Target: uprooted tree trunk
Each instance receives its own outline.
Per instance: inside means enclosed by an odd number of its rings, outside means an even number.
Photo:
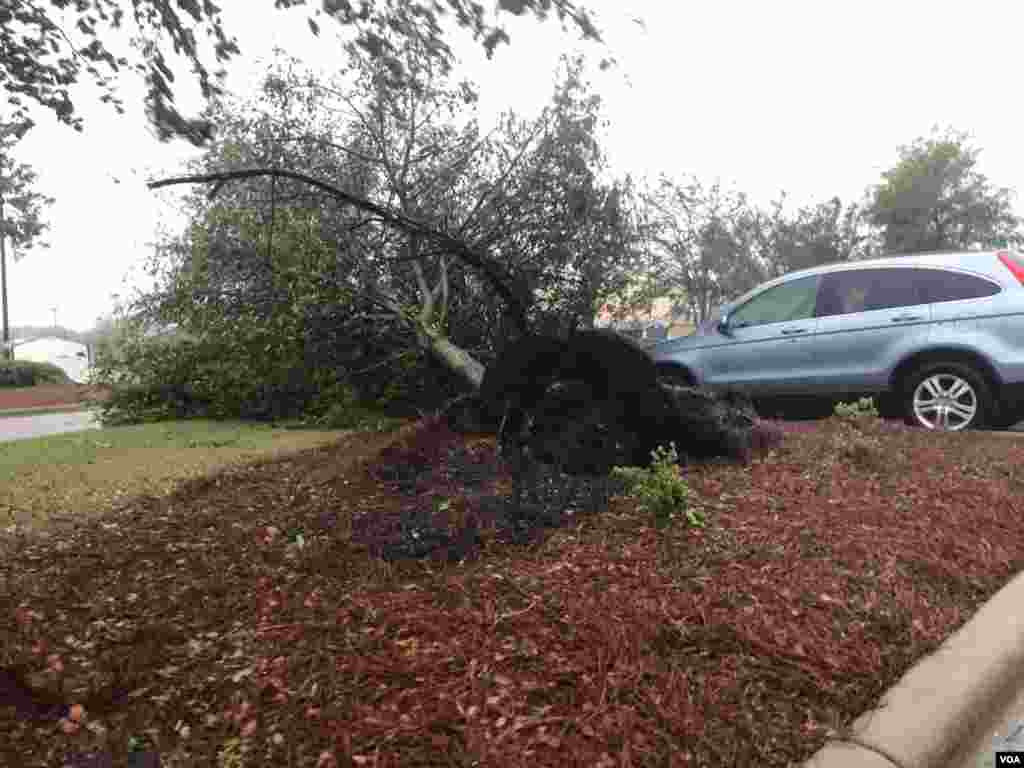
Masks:
[[[674,443],[678,451],[695,458],[727,457],[745,461],[750,452],[755,413],[749,400],[736,393],[719,394],[660,381],[655,364],[646,351],[627,338],[607,330],[572,331],[566,339],[531,334],[510,345],[495,364],[487,369],[478,394],[458,400],[445,412],[451,426],[461,431],[492,431],[500,427],[503,439],[515,452],[525,450],[536,459],[556,465],[569,474],[592,475],[608,474],[614,465],[649,465],[653,449]]]
[[[476,390],[480,389],[485,373],[485,366],[475,359],[470,353],[454,344],[447,337],[440,334],[433,334],[428,337],[428,351],[440,361],[453,373],[470,386]]]

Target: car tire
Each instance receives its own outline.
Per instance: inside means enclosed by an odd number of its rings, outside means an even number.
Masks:
[[[989,385],[984,376],[971,366],[960,363],[932,363],[919,367],[904,379],[901,398],[906,422],[913,426],[942,431],[958,431],[985,427],[992,415],[994,404]]]

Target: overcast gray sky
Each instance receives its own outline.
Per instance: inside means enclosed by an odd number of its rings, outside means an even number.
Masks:
[[[772,3],[745,0],[687,3],[672,0],[583,0],[593,11],[619,68],[591,78],[606,101],[608,155],[617,173],[720,179],[765,205],[784,189],[795,204],[839,197],[857,199],[897,160],[897,148],[939,126],[968,131],[981,151],[980,168],[994,183],[1020,191],[1024,185],[1024,153],[1020,152],[1017,82],[1021,57],[1017,40],[1024,11],[1014,3],[983,0],[972,4],[911,0],[847,4],[782,0]],[[79,135],[40,112],[37,127],[19,147],[18,160],[32,164],[40,174],[39,190],[58,200],[49,210],[51,249],[32,252],[8,268],[11,324],[50,324],[56,306],[58,323],[84,331],[112,307],[111,295],[146,281],[138,270],[159,227],[181,227],[172,191],[149,192],[144,181],[174,171],[197,151],[180,142],[160,145],[141,117],[141,84],[126,80],[121,86],[130,113],[119,117],[81,90],[77,98],[88,125]],[[480,85],[484,120],[508,107],[533,114],[548,102],[559,54],[579,48],[599,58],[603,51],[562,32],[557,24],[514,20],[508,26],[513,41],[488,62],[476,47],[457,41],[462,73]],[[221,0],[228,28],[239,39],[244,55],[230,67],[229,88],[242,94],[255,85],[274,45],[282,46],[314,67],[328,70],[341,53],[328,24],[319,40],[310,35],[303,12],[275,12],[271,0]],[[197,95],[186,93],[183,104],[198,107]]]

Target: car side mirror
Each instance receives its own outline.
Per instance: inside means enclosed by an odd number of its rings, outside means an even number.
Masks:
[[[719,333],[725,336],[731,336],[732,332],[729,323],[729,317],[727,314],[722,316],[716,326]]]

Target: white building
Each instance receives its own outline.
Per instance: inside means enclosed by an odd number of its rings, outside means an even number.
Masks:
[[[14,360],[52,363],[63,369],[70,379],[78,383],[84,383],[89,372],[90,364],[88,348],[83,344],[54,337],[41,337],[29,340],[16,340],[12,342]]]

